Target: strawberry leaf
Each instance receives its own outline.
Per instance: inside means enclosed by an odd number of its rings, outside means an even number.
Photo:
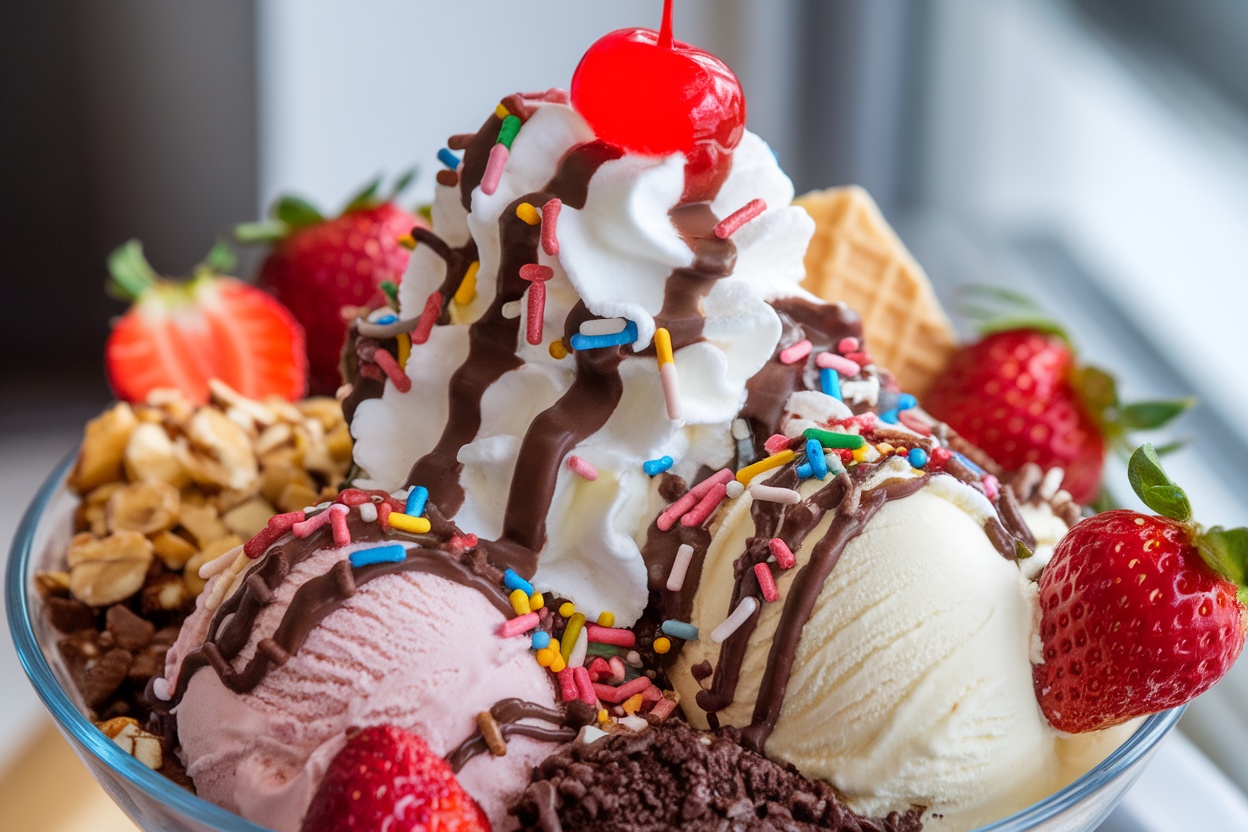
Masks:
[[[107,266],[111,279],[107,285],[107,290],[112,296],[122,300],[133,300],[138,298],[148,289],[158,282],[159,276],[151,266],[144,255],[142,245],[137,239],[131,239],[113,251],[107,259]]]
[[[392,187],[386,201],[393,201],[399,197],[411,184],[417,176],[418,169],[414,167],[401,174]]]
[[[286,223],[278,221],[262,221],[235,225],[234,232],[235,239],[244,244],[270,244],[275,243],[287,237],[292,229]]]
[[[1241,601],[1248,576],[1248,529],[1242,528],[1226,529],[1222,527],[1214,527],[1199,534],[1196,543],[1202,557],[1212,570],[1224,579],[1231,581],[1241,588]]]
[[[1094,366],[1086,366],[1077,370],[1073,379],[1073,383],[1087,409],[1101,425],[1103,430],[1107,430],[1104,415],[1108,410],[1118,407],[1119,399],[1115,377],[1107,372]]]
[[[1166,474],[1152,445],[1146,443],[1135,450],[1128,463],[1128,475],[1131,486],[1137,495],[1148,507],[1162,516],[1186,523],[1191,517],[1191,506],[1186,494]]]
[[[232,273],[237,265],[237,257],[228,242],[219,239],[200,264],[200,268],[217,275],[226,275]]]
[[[1150,430],[1162,427],[1196,405],[1196,399],[1189,397],[1181,400],[1165,401],[1147,401],[1134,403],[1121,407],[1118,412],[1118,422],[1125,430]]]
[[[378,204],[377,194],[380,188],[382,181],[381,177],[377,177],[350,198],[342,213],[345,214],[373,207]]]
[[[318,209],[303,199],[291,196],[285,196],[280,198],[273,208],[273,217],[284,223],[292,230],[296,230],[323,222],[324,218]]]

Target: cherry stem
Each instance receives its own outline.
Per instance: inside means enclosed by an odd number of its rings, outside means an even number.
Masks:
[[[660,48],[673,49],[673,29],[672,24],[673,0],[665,0],[663,18],[657,44]]]

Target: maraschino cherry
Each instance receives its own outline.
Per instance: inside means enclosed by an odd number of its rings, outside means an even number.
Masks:
[[[571,102],[601,139],[633,153],[658,156],[679,152],[687,154],[688,193],[717,180],[716,173],[743,136],[746,110],[743,90],[734,73],[722,60],[703,50],[672,38],[672,0],[665,0],[662,31],[640,28],[616,30],[602,37],[589,48],[575,71],[571,85]]]

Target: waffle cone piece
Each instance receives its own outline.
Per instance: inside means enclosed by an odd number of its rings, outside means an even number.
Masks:
[[[927,277],[884,218],[872,197],[861,187],[853,186],[811,192],[794,201],[814,218],[816,229],[805,259],[807,274],[803,287],[828,302],[843,302],[861,315],[869,351],[879,365],[890,370],[904,390],[922,397],[944,370],[957,342],[956,334]]]

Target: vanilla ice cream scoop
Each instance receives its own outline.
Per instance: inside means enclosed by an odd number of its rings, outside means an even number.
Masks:
[[[698,728],[712,723],[742,727],[747,740],[771,758],[795,765],[804,775],[830,781],[856,811],[876,815],[915,805],[929,807],[924,821],[932,828],[970,829],[1036,801],[1082,771],[1067,772],[1062,758],[1073,750],[1059,743],[1035,701],[1030,663],[1037,590],[985,529],[1000,520],[984,494],[944,473],[926,474],[896,458],[826,483],[808,480],[801,488],[802,503],[792,506],[760,502],[743,493],[713,528],[689,615],[700,636],[685,645],[671,672],[688,716]],[[778,594],[722,642],[720,626],[743,600],[758,592],[753,565],[760,562],[773,573]],[[771,538],[787,540],[797,561],[787,570],[767,559]],[[796,486],[796,476],[782,468],[768,484]]]

